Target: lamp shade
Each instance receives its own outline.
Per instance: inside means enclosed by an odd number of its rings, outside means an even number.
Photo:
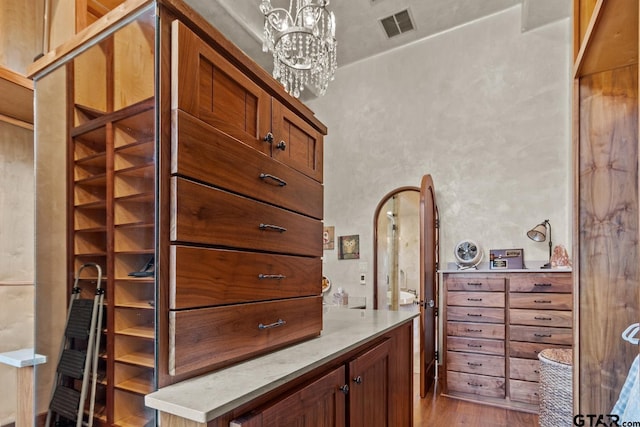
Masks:
[[[545,240],[546,238],[546,227],[545,223],[541,223],[536,226],[532,229],[527,232],[527,236],[531,239],[537,242],[541,242]]]

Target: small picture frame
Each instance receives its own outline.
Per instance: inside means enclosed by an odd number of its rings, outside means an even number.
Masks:
[[[339,236],[339,244],[338,259],[360,259],[359,240],[359,235],[348,235],[346,236]]]
[[[334,250],[335,248],[335,227],[333,226],[326,226],[324,227],[323,228],[323,250]]]
[[[490,250],[490,269],[494,269],[498,270],[503,269],[525,269],[524,258],[524,250],[520,248],[521,249],[494,249]]]

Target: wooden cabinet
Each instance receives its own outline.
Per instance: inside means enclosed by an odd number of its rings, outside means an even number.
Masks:
[[[106,425],[154,425],[154,411],[144,408],[144,395],[162,387],[319,334],[322,328],[321,270],[323,201],[322,154],[324,127],[303,104],[287,95],[282,87],[180,0],[136,0],[124,3],[35,65],[34,80],[41,85],[41,99],[66,100],[66,123],[52,122],[42,105],[37,121],[48,139],[64,142],[58,149],[67,152],[67,195],[37,206],[47,211],[49,202],[67,204],[68,219],[66,224],[68,281],[62,285],[70,289],[79,267],[90,262],[101,265],[106,293],[106,312],[100,360],[97,420]],[[86,297],[95,288],[96,274],[85,269],[78,281]],[[51,172],[41,180],[64,179]],[[40,242],[54,239],[39,232]]]
[[[229,426],[234,427],[322,426],[331,427],[351,426],[358,427],[412,426],[412,366],[410,362],[412,328],[412,324],[405,324],[372,343],[362,346],[341,359],[337,367],[323,368],[319,377],[280,395],[274,400],[232,420]],[[214,425],[225,425],[224,418]]]
[[[176,71],[176,78],[172,92],[172,107],[188,113],[230,136],[260,151],[318,181],[322,181],[323,136],[320,132],[269,94],[258,84],[241,72],[214,49],[185,26],[176,21],[173,27],[174,45],[177,49],[173,58]]]
[[[342,427],[346,425],[346,397],[345,378],[345,367],[341,366],[317,379],[310,384],[254,415],[244,418],[236,419],[230,423],[230,427],[256,427],[269,426],[274,427],[295,425],[301,427]]]
[[[169,261],[170,279],[169,328],[169,375],[184,375],[226,365],[299,340],[318,335],[322,328],[321,276],[323,195],[321,179],[322,135],[302,117],[288,110],[258,82],[249,77],[179,20],[174,20],[171,25],[172,47],[172,127],[171,148]],[[191,266],[198,269],[198,284],[193,284]]]
[[[567,347],[572,346],[572,283],[571,274],[567,272],[547,273],[526,271],[506,273],[490,272],[464,273],[445,273],[446,305],[445,322],[446,334],[446,385],[448,395],[533,412],[537,411],[539,364],[537,354],[544,348]]]
[[[638,346],[622,339],[623,332],[631,325],[640,321],[640,272],[638,258],[639,219],[638,166],[638,104],[639,6],[637,1],[613,0],[575,0],[573,11],[574,38],[573,97],[574,208],[573,229],[576,308],[578,312],[575,340],[580,349],[573,354],[574,374],[574,414],[608,414],[616,403],[633,361],[638,356]]]

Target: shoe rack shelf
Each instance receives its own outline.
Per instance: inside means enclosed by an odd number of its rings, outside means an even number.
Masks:
[[[148,24],[152,14],[125,26],[103,41],[75,57],[67,66],[73,82],[70,86],[69,164],[73,167],[69,187],[71,197],[69,207],[72,241],[69,268],[72,276],[85,262],[96,262],[102,267],[106,290],[103,338],[104,348],[100,355],[100,365],[104,368],[100,375],[97,419],[101,425],[136,426],[155,424],[154,413],[144,407],[144,395],[156,390],[155,341],[155,308],[156,286],[154,270],[156,217],[156,166],[155,119],[153,26]],[[144,84],[139,84],[141,70],[151,70]],[[130,64],[131,48],[137,52],[137,60],[143,63]],[[79,281],[88,289],[95,278],[87,277]],[[137,87],[133,93],[127,89],[132,85]]]

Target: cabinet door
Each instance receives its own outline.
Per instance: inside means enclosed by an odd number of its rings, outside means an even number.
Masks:
[[[291,426],[302,427],[344,427],[346,418],[345,409],[345,400],[346,396],[339,388],[344,385],[345,373],[345,366],[340,366],[299,391],[294,393],[257,414],[245,418],[237,419],[231,422],[230,427],[287,427]]]
[[[389,420],[390,384],[390,341],[386,340],[355,359],[349,363],[350,392],[349,423],[350,427],[382,427],[394,425],[393,420]]]
[[[320,182],[323,180],[323,135],[301,118],[273,98],[272,103],[272,120],[273,138],[272,157],[287,165]]]
[[[174,21],[172,25],[172,109],[180,109],[210,124],[216,128],[266,154],[270,154],[271,146],[264,139],[271,128],[271,103],[269,95],[222,56],[180,22]]]

